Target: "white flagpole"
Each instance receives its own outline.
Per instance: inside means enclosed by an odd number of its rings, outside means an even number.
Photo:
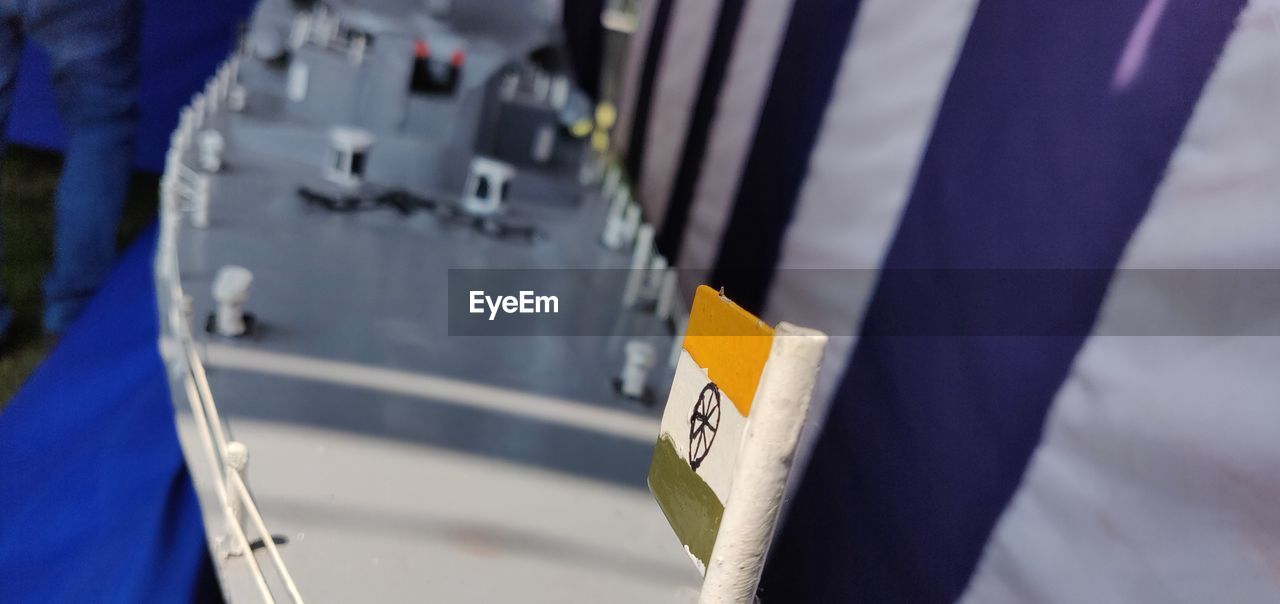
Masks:
[[[773,341],[750,412],[750,416],[733,475],[730,491],[702,588],[700,603],[740,603],[753,601],[767,552],[772,539],[782,500],[820,366],[827,336],[820,332],[782,322],[775,328]]]

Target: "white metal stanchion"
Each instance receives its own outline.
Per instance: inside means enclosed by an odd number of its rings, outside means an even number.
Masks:
[[[625,396],[638,399],[643,397],[649,374],[656,363],[656,350],[652,344],[641,340],[629,340],[624,348],[625,360],[620,379],[620,389]]]

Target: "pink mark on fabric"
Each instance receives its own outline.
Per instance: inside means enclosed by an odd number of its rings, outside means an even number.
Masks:
[[[1148,0],[1134,28],[1122,53],[1112,78],[1112,90],[1121,90],[1127,87],[1135,78],[1143,66],[1156,28],[1168,4],[1168,0]]]

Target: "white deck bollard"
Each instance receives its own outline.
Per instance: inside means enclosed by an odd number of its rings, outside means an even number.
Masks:
[[[207,172],[216,172],[220,170],[223,164],[222,157],[225,146],[224,138],[217,130],[202,130],[197,138],[198,157],[201,169]]]
[[[330,132],[330,148],[324,171],[325,178],[340,185],[351,187],[363,183],[368,153],[375,140],[373,135],[367,131],[359,128],[343,126],[336,126]]]
[[[253,275],[247,268],[234,265],[227,265],[219,269],[213,284],[213,296],[217,304],[215,319],[215,331],[221,335],[231,337],[244,335],[246,328],[243,306],[248,298]]]
[[[623,394],[629,397],[638,399],[643,397],[649,373],[656,363],[656,350],[652,344],[638,340],[629,340],[625,346],[624,351],[626,357],[620,379],[620,388]]]
[[[499,212],[507,199],[510,181],[515,173],[514,167],[509,164],[479,155],[472,160],[469,175],[465,186],[463,208],[466,212],[476,215],[490,215]]]

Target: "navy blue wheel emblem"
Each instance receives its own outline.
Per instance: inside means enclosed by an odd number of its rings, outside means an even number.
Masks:
[[[701,391],[692,411],[690,419],[689,442],[689,462],[692,469],[696,472],[710,450],[718,430],[721,417],[721,394],[719,388],[713,383],[708,383]]]

